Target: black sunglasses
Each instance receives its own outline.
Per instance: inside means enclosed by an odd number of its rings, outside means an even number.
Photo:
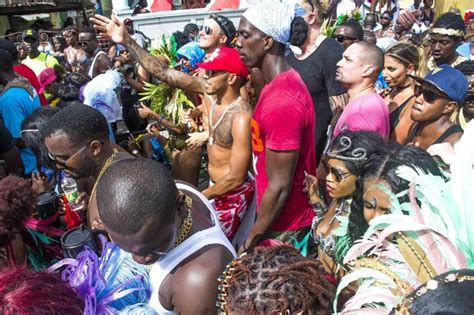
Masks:
[[[203,25],[202,24],[199,28],[200,31],[204,30],[204,33],[207,35],[212,35],[213,33],[213,31],[211,27],[209,26]],[[221,33],[217,34],[220,35],[224,35]]]
[[[225,73],[225,71],[217,70],[205,70],[205,75],[209,78],[213,77],[220,74]]]
[[[391,20],[391,18],[387,16],[381,16],[381,19],[387,20]]]
[[[414,95],[417,97],[421,95],[423,95],[424,100],[428,102],[429,103],[433,103],[436,99],[441,98],[448,98],[447,95],[441,92],[428,88],[424,88],[420,85],[416,85],[414,91]]]
[[[334,167],[329,167],[328,170],[329,172],[333,177],[337,183],[341,182],[343,180],[348,177],[349,174],[352,174],[349,172],[343,172],[338,169]]]
[[[333,35],[332,37],[337,40],[337,41],[341,43],[345,41],[346,40],[356,40],[356,39],[351,37],[339,34],[337,35]]]
[[[78,47],[87,47],[89,44],[89,42],[87,41],[78,41],[77,44]]]

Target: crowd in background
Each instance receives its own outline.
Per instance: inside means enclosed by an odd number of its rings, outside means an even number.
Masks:
[[[417,0],[405,9],[396,0],[360,1],[331,1],[324,7],[319,0],[279,1],[262,0],[248,7],[237,25],[223,15],[211,14],[201,26],[191,23],[157,43],[135,28],[133,20],[97,15],[80,28],[70,19],[60,31],[38,22],[22,32],[8,31],[0,42],[0,311],[5,314],[296,314],[367,313],[396,314],[473,313],[474,276],[474,231],[470,225],[474,208],[473,185],[474,130],[474,11],[434,12],[432,0]]]

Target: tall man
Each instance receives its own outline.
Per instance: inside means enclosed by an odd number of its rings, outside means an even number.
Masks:
[[[290,30],[297,11],[300,16],[304,14],[299,6],[283,1],[264,1],[249,8],[241,18],[236,43],[242,59],[249,68],[259,68],[268,83],[263,89],[253,114],[252,126],[252,144],[254,156],[254,164],[257,186],[257,218],[250,234],[242,246],[240,252],[256,245],[265,238],[272,238],[288,243],[297,242],[301,243],[308,235],[314,214],[307,197],[303,191],[304,176],[305,171],[314,175],[316,167],[314,115],[314,107],[309,92],[300,76],[285,60],[285,48],[290,39]],[[297,23],[306,23],[299,17]]]
[[[105,73],[108,70],[112,68],[112,64],[106,53],[100,50],[99,48],[95,30],[89,27],[86,27],[81,30],[78,37],[78,41],[77,45],[83,50],[89,60],[89,63],[85,72],[92,78],[96,77],[97,75]]]
[[[461,16],[457,14],[448,12],[440,16],[436,21],[430,31],[430,42],[432,55],[428,60],[427,66],[430,71],[432,71],[438,66],[444,64],[448,64],[454,67],[467,59],[456,52],[457,47],[462,43],[465,32],[465,25]]]
[[[336,137],[342,131],[346,129],[353,131],[363,130],[377,132],[383,139],[388,140],[389,130],[389,117],[388,108],[383,99],[375,92],[374,85],[384,64],[384,56],[380,49],[374,45],[364,42],[356,42],[346,49],[341,60],[337,65],[336,79],[347,89],[349,97],[349,102],[337,122],[334,129],[333,136]]]
[[[459,71],[446,64],[437,68],[423,79],[416,77],[413,78],[421,85],[416,86],[415,93],[417,97],[411,112],[411,119],[418,123],[411,128],[409,135],[409,141],[423,149],[427,149],[432,145],[446,142],[453,145],[460,140],[463,131],[461,126],[450,121],[450,117],[457,108],[462,105],[468,90],[468,83],[464,75]]]
[[[44,130],[45,144],[48,149],[50,158],[54,160],[58,168],[76,179],[85,179],[92,177],[95,183],[107,168],[118,160],[130,158],[132,157],[126,153],[117,151],[114,147],[109,137],[109,131],[107,121],[100,111],[86,105],[70,105],[59,112],[49,120]],[[96,200],[96,190],[94,187],[90,194],[88,213],[89,224],[92,228],[103,229],[98,214]],[[82,194],[76,203],[85,202],[87,198],[86,194]]]
[[[314,106],[316,135],[315,133],[317,163],[319,163],[327,138],[327,129],[333,116],[333,111],[342,110],[347,103],[347,97],[346,90],[335,80],[336,74],[336,64],[342,58],[342,54],[344,50],[334,39],[327,37],[321,33],[321,27],[323,20],[323,10],[319,0],[300,0],[300,5],[304,8],[305,12],[304,18],[309,27],[306,41],[300,47],[303,53],[298,56],[291,52],[287,57],[287,61],[301,76],[311,94]]]
[[[30,29],[23,32],[22,37],[23,43],[27,50],[28,55],[22,62],[35,72],[37,78],[43,70],[47,68],[51,68],[55,65],[59,64],[58,60],[52,56],[38,50],[39,44],[39,38],[38,33],[34,30]]]
[[[7,51],[0,49],[0,85],[4,85],[5,87],[0,98],[0,114],[6,127],[10,132],[15,141],[20,152],[24,167],[25,174],[30,174],[37,168],[35,155],[29,148],[25,147],[21,139],[21,123],[38,108],[40,107],[40,103],[38,95],[27,79],[16,75],[13,69],[13,62],[11,56]]]
[[[130,159],[117,162],[106,171],[100,179],[97,189],[97,205],[107,233],[119,247],[132,254],[133,259],[139,263],[151,265],[150,276],[152,291],[149,304],[158,314],[216,314],[216,299],[218,292],[218,279],[227,263],[235,256],[235,252],[219,226],[218,219],[207,199],[195,189],[188,185],[180,183],[175,184],[166,168],[158,162],[147,159]]]

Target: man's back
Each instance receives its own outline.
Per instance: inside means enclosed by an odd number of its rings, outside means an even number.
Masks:
[[[311,97],[304,83],[296,70],[292,69],[275,77],[272,82],[264,88],[254,112],[251,126],[252,132],[252,143],[256,176],[258,199],[259,205],[267,187],[268,181],[266,170],[266,149],[277,151],[300,151],[294,174],[292,188],[285,205],[279,217],[273,226],[271,230],[280,231],[296,230],[311,224],[314,214],[303,191],[304,172],[315,174],[316,163],[314,119],[315,119],[314,109]]]
[[[357,131],[372,131],[377,133],[384,139],[388,139],[389,131],[390,131],[388,107],[380,96],[376,93],[371,93],[359,97],[349,102],[336,124],[333,134],[334,137],[338,136],[340,132],[344,130]]]

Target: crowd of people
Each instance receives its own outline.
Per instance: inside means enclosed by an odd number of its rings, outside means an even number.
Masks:
[[[474,14],[453,9],[445,13],[434,13],[431,0],[416,1],[408,8],[400,8],[397,1],[374,1],[367,12],[361,3],[352,3],[357,10],[340,14],[341,5],[324,7],[319,0],[279,1],[262,0],[248,7],[237,26],[224,15],[212,14],[201,25],[189,24],[163,41],[160,49],[152,48],[148,36],[133,28],[133,20],[95,15],[85,28],[68,25],[52,37],[48,47],[40,40],[39,29],[31,28],[0,40],[0,153],[4,162],[0,168],[0,311],[5,314],[308,314],[352,313],[411,314],[469,314],[474,312],[474,231],[469,223],[474,213],[473,139],[474,129]]]

